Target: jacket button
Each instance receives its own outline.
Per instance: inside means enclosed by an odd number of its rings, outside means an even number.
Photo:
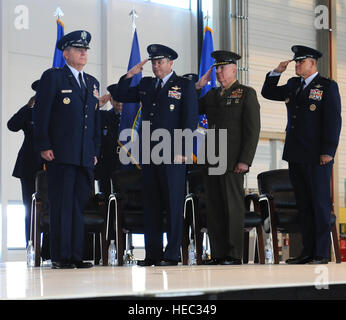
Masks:
[[[150,116],[154,116],[154,113],[150,113]]]
[[[153,103],[153,106],[156,106],[156,103]]]
[[[87,127],[87,126],[84,127],[86,131]]]

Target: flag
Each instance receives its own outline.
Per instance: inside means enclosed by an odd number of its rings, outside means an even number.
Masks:
[[[211,57],[211,53],[214,51],[213,46],[212,29],[207,26],[206,25],[205,29],[205,34],[203,43],[202,47],[200,67],[199,74],[199,79],[207,72],[214,63],[214,58]],[[201,146],[204,141],[207,132],[208,126],[208,122],[205,114],[201,114],[199,118],[197,130],[197,139],[194,143],[193,150],[193,160],[196,164],[198,154]],[[211,78],[207,85],[202,88],[200,97],[203,97],[212,87],[216,87],[216,75],[215,68],[213,68],[211,74]]]
[[[205,34],[203,43],[202,48],[200,66],[199,75],[199,79],[205,74],[214,63],[214,58],[211,57],[211,53],[214,51],[213,46],[212,30],[209,26],[205,27]],[[212,87],[216,87],[216,74],[215,69],[214,67],[211,73],[211,78],[207,85],[205,85],[202,89],[201,93],[201,97],[205,95]]]
[[[57,48],[55,44],[55,49],[53,61],[53,68],[62,68],[65,64],[65,60],[63,56],[63,52]],[[64,26],[63,22],[59,19],[57,19],[57,39],[56,44],[64,35]]]
[[[119,131],[120,132],[125,129],[132,129],[131,137],[126,141],[122,141],[118,140],[118,144],[121,148],[125,148],[125,143],[129,147],[139,139],[141,124],[141,107],[140,103],[124,103],[122,109]],[[129,70],[134,66],[138,64],[141,60],[138,40],[136,28],[134,27],[132,46],[129,60],[128,69]],[[140,168],[140,159],[137,157],[140,155],[132,155],[129,150],[125,150],[134,163],[139,170]],[[142,73],[141,72],[132,77],[131,84],[130,86],[133,87],[138,85],[142,77]],[[128,165],[125,166],[128,167]]]

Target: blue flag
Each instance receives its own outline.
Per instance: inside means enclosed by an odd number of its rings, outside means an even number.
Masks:
[[[211,53],[214,51],[213,46],[212,29],[208,27],[205,27],[205,34],[203,43],[202,48],[200,66],[199,75],[199,79],[205,74],[214,63],[214,58],[211,57]],[[201,97],[205,95],[212,87],[216,87],[216,72],[214,67],[211,73],[211,78],[207,85],[206,85],[202,88]]]
[[[212,29],[208,27],[205,27],[205,34],[203,43],[202,47],[200,67],[199,74],[199,79],[207,72],[214,63],[214,58],[211,57],[211,53],[214,51],[213,46]],[[197,163],[197,157],[201,146],[204,141],[207,131],[208,127],[208,123],[205,113],[199,116],[197,132],[197,140],[194,144],[193,155],[193,161]],[[215,68],[213,68],[211,74],[211,78],[207,85],[202,88],[200,97],[204,96],[212,87],[216,87],[216,75]]]
[[[60,50],[55,46],[55,49],[53,61],[53,68],[62,68],[65,64],[65,60],[63,56],[63,52]],[[57,39],[56,44],[64,35],[64,26],[63,22],[59,19],[57,19]]]
[[[141,105],[138,103],[124,103],[122,109],[119,131],[120,132],[125,129],[131,129],[131,137],[126,141],[117,140],[120,147],[125,148],[125,143],[129,147],[133,143],[139,138],[141,125]],[[129,60],[128,69],[129,70],[136,65],[141,61],[137,33],[136,29],[134,29],[133,39],[132,44],[131,52]],[[131,157],[132,161],[137,168],[140,169],[140,160],[137,155],[131,154],[130,150],[126,150],[129,157]],[[138,85],[142,77],[142,73],[141,72],[132,77],[131,84],[130,86],[133,87]]]

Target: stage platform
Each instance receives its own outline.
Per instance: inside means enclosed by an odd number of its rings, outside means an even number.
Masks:
[[[110,267],[96,266],[90,269],[52,270],[49,264],[38,268],[27,268],[26,262],[7,262],[0,265],[1,300],[39,300],[72,299],[131,300],[172,299],[186,300],[265,299],[346,299],[346,264],[310,265],[299,265],[295,266],[283,264],[277,265],[262,265],[254,264],[235,266],[187,266],[165,267]]]

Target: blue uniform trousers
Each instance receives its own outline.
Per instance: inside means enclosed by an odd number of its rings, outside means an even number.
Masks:
[[[303,245],[303,254],[314,257],[329,258],[330,254],[331,206],[331,198],[330,185],[333,163],[333,161],[325,165],[289,162],[289,171],[290,179],[295,191],[297,205],[301,222]]]
[[[145,240],[146,258],[155,260],[166,259],[178,261],[180,257],[180,250],[182,238],[183,212],[185,189],[185,176],[186,166],[183,164],[176,164],[154,165],[143,165],[143,193]],[[167,245],[163,254],[163,247],[162,214],[164,209],[168,212],[168,219]]]
[[[51,254],[51,260],[56,262],[66,260],[71,261],[83,261],[84,239],[84,223],[83,212],[90,195],[93,181],[93,169],[91,168],[73,165],[48,162],[47,165],[48,191],[50,210],[50,232]]]

